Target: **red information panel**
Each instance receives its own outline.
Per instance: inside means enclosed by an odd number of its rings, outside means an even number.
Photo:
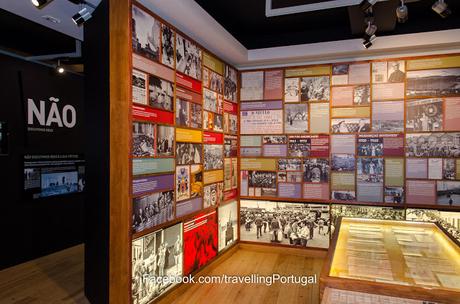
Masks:
[[[358,156],[369,156],[373,157],[378,156],[404,156],[404,134],[358,134]]]
[[[229,102],[225,101],[224,104],[224,112],[225,112],[236,115],[238,114],[237,112],[238,109],[237,104],[236,104]]]
[[[182,99],[192,102],[200,104],[202,103],[202,95],[189,90],[183,88],[177,87],[176,90],[176,96]]]
[[[208,132],[204,132],[203,137],[203,142],[206,144],[223,144],[224,142],[223,138],[224,138],[223,134],[221,133]]]
[[[136,120],[142,120],[165,124],[174,124],[174,114],[171,112],[164,111],[141,106],[133,105],[132,111],[133,119]]]
[[[201,82],[183,74],[176,72],[176,81],[177,85],[181,86],[193,91],[197,92],[201,94],[202,90],[202,86]]]
[[[213,258],[217,255],[218,245],[218,235],[216,210],[206,214],[201,214],[195,217],[190,221],[184,223],[184,274],[189,274],[199,269],[208,263]]]
[[[329,136],[327,135],[313,135],[308,137],[311,139],[311,147],[310,156],[313,157],[329,157]]]
[[[266,71],[265,73],[264,90],[264,98],[265,100],[276,99],[281,99],[283,96],[283,70],[274,70],[270,71]]]
[[[224,201],[228,201],[234,199],[238,198],[237,197],[237,189],[233,189],[235,190],[232,190],[224,192]]]

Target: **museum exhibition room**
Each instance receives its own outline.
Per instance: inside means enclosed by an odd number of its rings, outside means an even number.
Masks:
[[[151,303],[256,304],[460,304],[460,0],[0,0],[0,182],[3,192],[0,214],[2,248],[0,255],[0,304],[147,304]]]

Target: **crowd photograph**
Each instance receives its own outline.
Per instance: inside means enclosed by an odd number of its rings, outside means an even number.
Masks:
[[[165,191],[134,198],[133,201],[133,219],[132,224],[134,232],[140,232],[171,220],[174,218],[174,190],[168,190],[170,191]]]

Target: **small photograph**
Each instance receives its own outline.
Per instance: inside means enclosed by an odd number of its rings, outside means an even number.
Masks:
[[[405,65],[404,61],[391,61],[389,62],[388,63],[388,82],[393,83],[404,82],[406,77],[405,70]]]
[[[224,94],[225,100],[227,100],[235,102],[237,99],[237,71],[227,65],[225,67]]]
[[[384,154],[383,138],[377,137],[373,138],[358,138],[358,156],[383,156]]]
[[[174,127],[158,125],[157,128],[157,147],[156,145],[157,154],[156,156],[168,157],[169,156],[174,156],[174,144],[175,132]]]
[[[202,80],[202,51],[197,45],[177,34],[176,35],[176,69],[182,73],[198,80]]]
[[[337,221],[340,217],[363,218],[373,219],[388,220],[405,220],[405,210],[403,209],[391,207],[377,207],[371,206],[349,205],[337,204],[331,206],[331,211],[332,223],[336,227]]]
[[[135,157],[147,157],[155,155],[155,147],[154,149],[155,141],[155,125],[148,123],[137,122],[133,122],[133,134],[132,141],[133,145],[132,149],[132,155]]]
[[[204,89],[203,92],[204,93],[203,98],[203,109],[207,111],[211,111],[212,112],[217,113],[218,105],[218,94],[214,92],[207,89]]]
[[[332,191],[331,196],[332,200],[345,201],[356,201],[356,192],[354,191]]]
[[[438,224],[442,227],[458,242],[460,242],[460,212],[455,212],[443,211],[428,209],[407,209],[406,220],[428,222],[434,222]]]
[[[330,101],[330,80],[329,76],[319,76],[317,77],[305,77],[301,78],[301,101]]]
[[[213,130],[216,132],[223,132],[223,116],[221,115],[216,114],[214,115],[213,116],[214,120],[213,125]]]
[[[258,171],[248,171],[248,184],[249,188],[253,188],[252,190],[250,189],[249,190],[254,192],[254,195],[250,196],[267,196],[276,197],[277,190],[276,179],[276,172]]]
[[[286,78],[285,81],[284,102],[299,102],[300,100],[300,82],[299,78]]]
[[[223,169],[223,146],[221,145],[204,145],[204,170],[210,170]]]
[[[218,213],[218,224],[219,248],[219,252],[233,245],[237,241],[238,237],[238,205],[237,201],[233,201],[222,206],[219,206]]]
[[[203,85],[207,88],[211,90],[220,94],[223,94],[223,90],[224,78],[219,74],[205,67],[203,69]]]
[[[225,136],[224,143],[224,157],[228,158],[231,157],[235,157],[237,156],[238,148],[238,140],[236,136]]]
[[[187,127],[190,126],[190,103],[186,101],[179,98],[176,98],[176,125],[181,126]]]
[[[302,172],[287,172],[286,179],[287,179],[286,181],[290,183],[300,183],[302,182],[303,174]]]
[[[169,26],[162,24],[162,37],[161,41],[162,41],[161,63],[169,67],[174,68],[174,32]]]
[[[425,133],[421,134],[406,134],[406,157],[448,157],[453,158],[460,157],[460,133]]]
[[[370,85],[359,85],[354,88],[354,95],[353,104],[356,106],[368,106],[370,103],[370,95],[371,97],[370,90]]]
[[[135,103],[147,105],[148,104],[147,97],[147,74],[144,73],[133,69],[132,74],[132,102]]]
[[[237,115],[229,114],[229,133],[233,134],[237,134],[238,130],[238,117]]]
[[[286,104],[284,110],[285,116],[284,127],[285,133],[308,133],[308,104]]]
[[[410,97],[438,97],[451,96],[460,94],[460,68],[453,68],[451,69],[441,69],[429,70],[411,71],[407,72],[406,95]]]
[[[438,99],[411,100],[406,103],[407,110],[406,113],[406,131],[409,132],[432,131],[443,131],[443,99],[436,98]]]
[[[190,197],[193,198],[197,197],[201,197],[203,192],[203,173],[202,166],[200,165],[191,165],[191,190]]]
[[[383,158],[357,158],[357,178],[359,182],[374,183],[383,183],[383,177],[384,163]]]
[[[349,73],[349,65],[347,64],[339,64],[337,65],[333,65],[332,70],[332,74],[335,75],[345,75]]]
[[[133,199],[133,218],[132,227],[134,233],[143,231],[145,230],[164,223],[174,219],[174,190],[170,190],[138,197]]]
[[[454,206],[459,206],[460,204],[460,182],[456,181],[438,181],[437,184],[437,204],[443,205]]]
[[[370,119],[368,118],[351,118],[347,119],[332,119],[331,121],[332,129],[332,133],[353,133],[366,132],[370,132]]]
[[[456,178],[456,160],[454,159],[443,159],[443,179],[450,180],[455,180]]]
[[[373,132],[404,132],[404,126],[405,122],[404,117],[404,109],[405,105],[403,100],[399,101],[393,101],[377,102],[373,102],[372,107],[372,126]]]
[[[332,157],[332,164],[331,168],[333,171],[344,172],[354,171],[356,166],[355,165],[355,158],[354,154],[333,154]]]
[[[223,190],[224,186],[222,181],[218,183],[210,184],[211,185],[206,185],[204,188],[204,208],[208,208],[209,207],[218,205],[219,203],[223,201]]]
[[[389,203],[400,204],[404,202],[404,188],[402,187],[385,187],[384,190],[384,201],[385,203]]]
[[[188,166],[177,166],[176,169],[176,201],[180,201],[191,198],[190,197],[190,167]]]
[[[48,170],[43,169],[41,172],[41,192],[40,197],[47,197],[56,195],[60,195],[72,193],[80,192],[79,187],[79,171],[59,172],[47,172]],[[34,174],[33,170],[25,169],[25,175],[33,176]],[[36,182],[40,183],[38,179]],[[69,170],[75,170],[74,168]],[[25,180],[29,180],[27,177]]]
[[[159,62],[160,56],[160,39],[161,23],[152,16],[139,8],[133,5],[132,8],[132,44],[133,52],[137,54],[141,55],[151,60]]]
[[[281,182],[287,182],[287,172],[278,172],[277,175],[278,183]]]
[[[265,135],[267,136],[263,136],[263,144],[286,144],[287,142],[287,137],[283,135]]]
[[[168,111],[173,111],[173,106],[174,88],[172,83],[155,76],[151,75],[149,77],[149,105],[155,108]]]
[[[176,143],[176,164],[178,165],[182,165],[201,164],[202,162],[202,144],[188,143]]]
[[[215,114],[211,112],[205,111],[203,111],[203,129],[208,130],[214,130],[214,116]]]
[[[200,104],[190,103],[190,127],[193,128],[197,128],[201,129],[203,125],[202,118],[202,107]]]
[[[232,189],[236,189],[238,186],[238,162],[237,158],[233,158],[232,161],[232,174],[231,187]]]
[[[288,152],[289,156],[294,157],[307,157],[310,155],[311,145],[311,139],[309,138],[304,137],[300,136],[291,136],[290,138],[289,136]]]
[[[304,159],[304,169],[303,178],[304,182],[311,183],[329,183],[329,174],[330,170],[329,159],[314,158]]]
[[[278,159],[278,170],[281,171],[301,171],[302,169],[302,160],[300,159]]]

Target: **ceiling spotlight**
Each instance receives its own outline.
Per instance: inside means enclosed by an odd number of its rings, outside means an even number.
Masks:
[[[76,25],[80,26],[92,17],[91,12],[85,7],[82,9],[76,14],[72,17],[72,19]]]
[[[40,9],[42,8],[53,1],[54,0],[31,0],[32,4],[36,7]]]
[[[375,34],[377,30],[377,26],[376,25],[369,22],[364,34],[363,39],[363,46],[367,49],[371,47],[376,39],[377,38]]]
[[[396,9],[396,13],[397,19],[399,23],[405,23],[408,19],[408,9],[406,5],[405,4],[405,0],[401,0],[401,6],[400,6]]]
[[[443,0],[437,0],[432,6],[432,10],[439,14],[442,18],[446,18],[447,17],[451,14],[451,10],[448,8],[448,4]]]
[[[363,11],[366,11],[374,5],[378,0],[364,0],[359,4],[359,8]]]
[[[56,70],[58,74],[63,74],[65,71],[65,69],[61,64],[59,59],[56,67]]]

